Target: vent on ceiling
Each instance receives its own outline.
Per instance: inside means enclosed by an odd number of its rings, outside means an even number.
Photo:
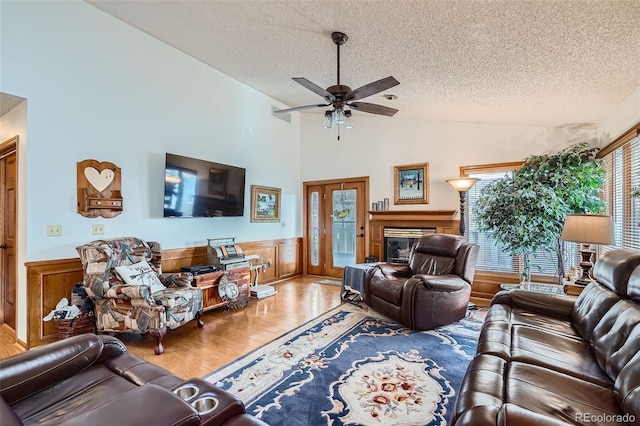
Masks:
[[[291,123],[291,113],[287,112],[279,113],[274,112],[281,109],[272,105],[271,110],[272,108],[272,114],[273,116],[282,120],[288,123]]]

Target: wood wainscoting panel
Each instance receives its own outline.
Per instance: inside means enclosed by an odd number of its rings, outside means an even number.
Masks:
[[[62,259],[25,262],[27,278],[27,309],[28,315],[26,348],[28,349],[57,340],[54,321],[45,322],[41,319],[52,310],[63,297],[70,299],[72,287],[83,279],[82,265],[79,258]],[[260,283],[268,283],[301,274],[302,269],[301,256],[302,237],[238,243],[246,254],[260,254],[267,260],[272,259],[273,263],[266,272],[260,272]],[[186,248],[168,249],[162,251],[162,272],[177,272],[184,266],[208,264],[206,245]]]
[[[302,258],[301,253],[302,245],[300,241],[296,242],[292,242],[278,245],[279,273],[280,278],[285,278],[300,274],[302,270],[302,263],[301,265]]]
[[[192,247],[162,250],[162,272],[178,272],[183,267],[195,265],[208,265],[207,252],[207,246],[196,246]]]
[[[27,299],[28,325],[26,346],[30,348],[57,340],[55,326],[53,321],[43,321],[43,317],[53,310],[62,298],[70,299],[73,286],[77,283],[82,281],[83,276],[82,265],[79,258],[31,262],[25,264],[27,271]]]
[[[245,255],[253,255],[253,254],[262,256],[267,264],[271,263],[271,265],[267,267],[266,271],[259,270],[259,283],[262,284],[278,280],[279,279],[278,272],[277,250],[278,244],[274,241],[261,241],[257,243],[245,243],[239,244],[242,248]],[[255,276],[255,270],[251,270],[251,283],[253,283]]]

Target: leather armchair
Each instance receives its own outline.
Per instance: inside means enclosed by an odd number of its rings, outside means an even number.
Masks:
[[[192,286],[193,274],[184,272],[163,274],[161,267],[161,245],[156,242],[147,242],[138,238],[128,237],[93,241],[77,248],[83,267],[83,282],[88,294],[94,300],[97,332],[119,333],[124,332],[145,333],[149,332],[157,341],[154,352],[158,355],[164,352],[162,340],[168,328],[174,329],[196,318],[198,327],[202,327],[202,289]],[[141,261],[147,262],[151,268],[151,274],[157,276],[161,284],[160,291],[152,292],[151,287],[145,284],[137,285],[126,284],[116,270],[117,267],[136,264]]]
[[[369,271],[365,279],[365,301],[368,306],[414,330],[427,330],[462,319],[466,314],[480,246],[468,242],[461,236],[445,234],[429,234],[421,237],[411,250],[408,264],[380,263]]]

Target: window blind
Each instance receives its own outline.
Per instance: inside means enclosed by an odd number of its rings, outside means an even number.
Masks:
[[[604,246],[600,248],[602,252],[620,248],[628,248],[640,250],[640,137],[637,136],[605,155],[603,167],[606,171],[606,182],[602,195],[607,207],[607,213],[612,217],[614,232],[614,244],[610,246]]]
[[[493,182],[508,176],[513,176],[516,169],[506,170],[498,164],[496,167],[497,171],[491,171],[491,165],[478,172],[466,171],[465,175],[481,179],[468,191],[465,209],[465,221],[468,225],[467,238],[469,242],[475,243],[480,246],[477,269],[484,271],[508,272],[519,273],[522,267],[520,257],[513,257],[506,252],[504,245],[491,238],[491,232],[479,232],[477,220],[474,209],[483,189]],[[558,272],[557,263],[557,253],[539,250],[530,257],[532,275],[557,276]],[[567,270],[571,267],[576,267],[579,261],[577,244],[572,243],[563,243],[566,257],[564,265]]]
[[[480,270],[510,272],[514,271],[514,258],[504,250],[504,245],[491,238],[491,232],[479,232],[477,219],[474,210],[481,193],[489,184],[506,176],[513,176],[514,171],[506,171],[505,170],[492,172],[468,173],[468,176],[481,179],[467,192],[465,211],[465,223],[467,223],[467,237],[468,241],[480,245],[479,254],[476,268]]]

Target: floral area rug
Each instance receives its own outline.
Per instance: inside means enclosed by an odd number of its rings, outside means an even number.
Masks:
[[[271,425],[446,425],[451,415],[457,391],[470,361],[475,353],[479,333],[484,317],[485,311],[473,311],[462,321],[430,331],[417,332],[409,330],[369,309],[343,304],[251,353],[205,377],[206,380],[238,396],[245,404],[247,412]]]

